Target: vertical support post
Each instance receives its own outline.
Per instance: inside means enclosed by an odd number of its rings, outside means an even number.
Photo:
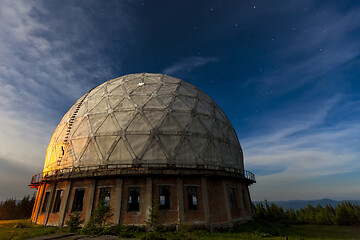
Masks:
[[[39,199],[36,212],[35,216],[34,223],[37,223],[37,221],[40,210],[44,195],[46,187],[47,184],[45,182],[41,189],[40,199]]]
[[[51,210],[51,208],[53,201],[56,189],[56,182],[54,182],[52,186],[51,186],[49,199],[46,207],[46,213],[43,225],[45,225],[46,227],[48,220]]]
[[[205,218],[205,222],[206,226],[209,226],[210,224],[210,214],[209,203],[207,187],[206,177],[201,177],[201,182],[202,196],[204,208]]]
[[[146,177],[146,195],[145,199],[146,213],[147,219],[149,218],[150,214],[150,210],[152,207],[152,178],[148,177],[147,179]]]
[[[226,211],[227,219],[230,223],[231,222],[232,218],[231,212],[229,199],[227,185],[226,187],[226,182],[223,180],[222,182],[223,194]]]
[[[121,179],[117,179],[116,192],[115,200],[114,213],[113,223],[117,225],[118,224],[120,223],[120,218],[122,202],[122,198],[123,180]]]
[[[39,203],[40,196],[41,190],[41,186],[37,188],[36,196],[34,205],[32,211],[31,218],[32,222],[34,222],[36,214],[37,207]]]
[[[245,210],[245,205],[246,203],[244,202],[243,189],[242,185],[239,185],[238,188],[238,190],[240,194],[240,199],[241,215],[244,219],[246,215]]]
[[[247,205],[247,216],[250,221],[253,217],[252,215],[251,200],[248,188],[248,186],[245,186],[244,190],[245,194],[246,202],[245,204]]]
[[[61,202],[59,214],[59,222],[58,226],[61,227],[64,225],[64,221],[67,207],[68,206],[69,198],[71,190],[72,181],[70,180],[68,180],[66,186],[64,194]]]
[[[88,193],[88,198],[86,210],[85,220],[85,224],[89,221],[92,213],[94,201],[95,191],[96,185],[96,181],[95,179],[91,179],[91,180]]]
[[[183,187],[183,182],[181,178],[177,178],[177,198],[178,216],[178,221],[179,223],[183,223],[184,221],[184,204]]]

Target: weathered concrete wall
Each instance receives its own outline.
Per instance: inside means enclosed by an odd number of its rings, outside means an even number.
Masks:
[[[81,219],[86,220],[90,218],[91,213],[95,208],[99,200],[101,187],[110,187],[110,206],[112,210],[113,216],[108,220],[113,223],[143,225],[147,219],[147,209],[153,204],[159,204],[159,186],[168,186],[170,191],[170,210],[159,210],[162,222],[166,224],[173,225],[177,224],[181,221],[196,225],[203,225],[208,227],[217,226],[230,226],[235,222],[243,222],[252,218],[249,194],[247,185],[236,179],[223,179],[218,177],[192,176],[194,177],[187,176],[182,178],[169,176],[167,177],[140,177],[131,177],[100,179],[82,179],[72,180],[72,182],[62,181],[55,183],[49,183],[44,186],[39,187],[36,202],[33,213],[32,220],[39,224],[54,225],[62,225],[68,220],[72,210],[76,189],[85,189]],[[138,187],[140,190],[140,211],[128,211],[129,187]],[[198,208],[197,210],[189,209],[188,196],[188,186],[196,187]],[[56,213],[52,212],[54,205],[57,190],[63,190],[60,211]],[[49,199],[47,211],[42,214],[41,210],[46,192],[53,192],[53,197]],[[235,209],[231,204],[228,189],[233,187],[235,196],[236,205]],[[48,213],[48,218],[46,223],[46,217]]]

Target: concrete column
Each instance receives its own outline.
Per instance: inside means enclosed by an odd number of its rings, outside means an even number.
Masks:
[[[91,179],[91,180],[88,193],[88,198],[86,210],[85,220],[85,224],[89,221],[92,213],[94,201],[96,185],[96,181],[95,179]]]
[[[147,219],[148,219],[150,214],[150,210],[152,207],[152,178],[146,178],[146,195],[145,199],[146,213]]]
[[[183,187],[183,182],[181,178],[177,178],[177,198],[178,216],[178,221],[179,223],[183,223],[184,221],[184,204]]]
[[[44,222],[44,223],[42,224],[47,225],[48,220],[50,213],[52,209],[51,208],[53,202],[56,189],[56,185],[57,185],[55,181],[52,186],[51,186],[49,198],[47,205],[46,210]]]
[[[59,216],[59,221],[58,226],[61,227],[64,225],[64,221],[67,207],[68,207],[69,198],[71,190],[72,181],[70,180],[69,179],[66,185],[65,191],[63,195],[60,207]]]
[[[39,199],[37,207],[35,216],[34,221],[34,223],[37,223],[38,216],[41,208],[41,206],[43,199],[46,187],[46,183],[42,186],[41,190],[40,199]]]
[[[243,188],[240,184],[238,187],[238,190],[240,194],[239,193],[240,197],[240,202],[241,212],[241,216],[244,217],[246,216],[245,211],[245,205],[246,203],[244,202],[243,189]]]
[[[247,186],[244,187],[244,191],[246,202],[245,202],[247,209],[247,217],[250,219],[252,219],[252,215],[251,202],[249,191]]]
[[[117,179],[116,191],[115,200],[114,212],[113,223],[115,224],[119,224],[120,222],[120,218],[122,202],[122,198],[123,180],[121,179]]]
[[[31,218],[32,222],[34,222],[35,217],[38,204],[39,204],[39,200],[41,191],[41,186],[37,188],[36,196],[34,204],[32,211]]]
[[[226,184],[226,182],[224,181],[222,181],[223,194],[225,207],[226,211],[227,219],[230,223],[232,219],[232,218],[230,206],[228,191]]]
[[[201,177],[201,182],[202,196],[204,208],[205,218],[205,223],[208,227],[210,224],[210,216],[209,201],[208,197],[207,184],[206,179],[205,177]]]

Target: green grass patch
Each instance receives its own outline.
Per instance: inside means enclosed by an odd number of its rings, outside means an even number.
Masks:
[[[0,220],[0,239],[3,240],[15,240],[26,239],[41,236],[52,234],[57,232],[59,228],[55,227],[47,227],[33,224],[29,219],[27,220]]]
[[[162,236],[170,240],[190,239],[213,240],[223,239],[228,240],[233,240],[237,239],[244,240],[284,240],[286,236],[290,240],[348,240],[352,239],[355,240],[360,239],[360,226],[316,225],[294,225],[288,226],[265,222],[254,222],[243,225],[241,225],[229,230],[223,229],[218,229],[212,232],[205,230],[189,230],[184,233],[168,232],[164,232]],[[0,240],[25,239],[57,233],[67,230],[62,228],[52,227],[47,227],[33,224],[30,220],[0,220]],[[138,228],[130,226],[113,226],[106,229],[103,234],[115,235],[123,237],[128,237],[141,239],[145,237],[145,232],[139,230]],[[182,236],[186,233],[187,236]]]

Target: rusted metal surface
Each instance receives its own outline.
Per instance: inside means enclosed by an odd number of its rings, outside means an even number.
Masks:
[[[155,163],[153,164],[112,164],[96,166],[92,166],[68,168],[64,168],[59,170],[43,172],[37,174],[32,177],[30,185],[35,187],[43,182],[64,179],[68,179],[90,177],[96,177],[113,176],[117,175],[121,176],[152,175],[203,175],[224,176],[242,178],[251,184],[256,182],[255,176],[252,172],[245,170],[234,168],[214,166],[215,165],[202,165],[180,164],[167,164]]]

